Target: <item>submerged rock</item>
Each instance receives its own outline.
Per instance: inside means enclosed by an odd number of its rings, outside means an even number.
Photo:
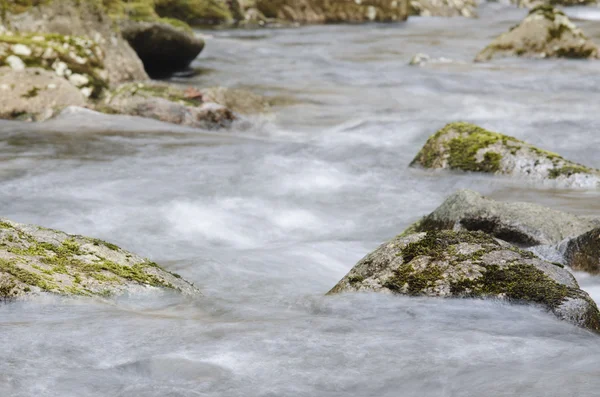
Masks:
[[[186,68],[200,53],[204,47],[204,41],[192,33],[165,23],[126,21],[121,24],[122,34],[141,59],[148,74],[152,77],[157,78],[169,76],[175,72]]]
[[[486,61],[496,57],[517,56],[540,58],[560,57],[569,58],[598,58],[599,53],[596,45],[584,35],[582,31],[575,26],[564,13],[549,5],[543,5],[533,8],[525,19],[518,25],[514,27],[508,32],[499,36],[476,56],[475,61]]]
[[[14,70],[8,67],[0,67],[0,119],[15,119],[27,121],[41,121],[52,117],[57,109],[72,105],[83,106],[86,102],[86,98],[78,88],[53,72],[38,68],[28,68],[21,70]]]
[[[375,291],[415,296],[498,299],[516,303],[530,303],[540,305],[561,319],[596,332],[600,332],[600,313],[596,305],[586,292],[580,289],[574,277],[564,267],[540,260],[531,253],[516,248],[481,232],[432,231],[393,239],[385,243],[364,258],[331,290],[330,294],[355,291]]]
[[[134,83],[123,85],[114,90],[97,108],[97,110],[107,113],[132,115],[154,119],[170,123],[199,128],[219,128],[229,126],[236,118],[232,111],[226,107],[214,102],[209,102],[204,99],[202,92],[195,89],[184,90],[172,85],[157,83]]]
[[[442,17],[455,17],[459,16],[466,17],[476,17],[477,15],[476,9],[478,5],[477,1],[473,0],[412,0],[409,4],[410,8],[408,12],[412,15]]]
[[[429,139],[410,165],[434,169],[446,169],[497,174],[526,177],[538,180],[554,181],[564,186],[581,187],[600,187],[600,171],[567,160],[557,154],[540,149],[513,137],[486,130],[473,124],[462,122],[455,122],[447,125]]]
[[[150,288],[168,289],[191,295],[195,295],[200,293],[195,287],[178,276],[163,269],[156,264],[107,242],[87,237],[69,235],[65,233],[32,225],[19,224],[2,218],[0,222],[0,299],[10,299],[47,292],[64,295],[107,296],[138,292]]]
[[[596,228],[585,233],[562,244],[561,250],[564,254],[565,264],[575,270],[579,270],[595,274],[600,274],[600,228]]]
[[[337,0],[255,0],[254,5],[256,9],[266,17],[281,20],[302,23],[324,23],[347,22],[366,22],[371,21],[388,22],[406,20],[408,13],[407,0],[363,0],[359,1]]]
[[[458,230],[481,231],[511,243],[523,246],[548,245],[558,244],[565,239],[574,237],[600,226],[600,218],[587,218],[555,210],[531,203],[517,202],[500,202],[487,198],[476,192],[469,190],[460,190],[450,196],[435,210],[410,227],[403,235],[438,230]]]

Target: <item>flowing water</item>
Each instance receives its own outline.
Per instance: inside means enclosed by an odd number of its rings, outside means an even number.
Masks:
[[[537,308],[480,301],[422,299],[363,294],[329,297],[323,296],[361,257],[440,204],[444,197],[461,188],[470,188],[497,199],[530,201],[582,214],[598,214],[600,193],[535,186],[523,181],[475,175],[424,172],[406,168],[427,137],[449,121],[465,120],[521,138],[585,164],[600,168],[597,100],[600,93],[600,65],[596,62],[558,60],[540,61],[509,59],[487,64],[470,63],[477,51],[524,16],[525,11],[491,3],[482,7],[480,20],[416,18],[399,25],[319,26],[298,29],[210,32],[206,50],[195,64],[203,73],[181,84],[238,86],[277,98],[273,116],[256,117],[225,132],[210,132],[162,126],[130,118],[98,119],[79,115],[37,125],[8,122],[0,123],[0,214],[10,219],[106,239],[158,262],[196,284],[205,295],[194,300],[167,294],[122,298],[113,303],[55,298],[0,306],[0,396],[161,396],[399,396],[403,397],[596,396],[600,387],[600,344],[597,336],[555,319]],[[600,42],[599,12],[581,8],[571,11],[588,35]],[[406,65],[417,51],[455,61],[416,67]],[[600,300],[600,279],[580,276],[583,287]]]

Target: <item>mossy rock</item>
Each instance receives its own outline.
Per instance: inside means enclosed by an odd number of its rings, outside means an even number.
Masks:
[[[478,5],[477,1],[473,0],[411,0],[409,3],[409,12],[411,16],[415,15],[427,17],[431,16],[436,17],[476,17],[477,15],[476,9]]]
[[[210,25],[228,23],[232,22],[234,18],[230,9],[227,5],[226,1],[220,0],[155,0],[155,10],[158,15],[162,17],[175,19],[183,21],[192,25]]]
[[[600,226],[600,218],[592,218],[579,216],[545,207],[533,203],[517,202],[500,202],[487,198],[476,192],[469,190],[460,190],[450,196],[434,211],[409,227],[402,235],[438,230],[458,230],[481,231],[506,241],[523,247],[541,245],[555,245],[566,239],[575,237]]]
[[[421,167],[431,169],[444,169],[518,176],[543,181],[552,181],[562,186],[581,187],[600,187],[600,171],[570,161],[557,154],[539,148],[510,136],[487,130],[473,124],[464,122],[455,122],[449,124],[430,137],[410,165],[412,167]]]
[[[53,34],[45,34],[35,33],[21,34],[7,31],[0,35],[0,66],[8,66],[14,69],[39,68],[54,72],[57,76],[65,78],[80,90],[84,96],[91,98],[98,98],[108,86],[107,74],[104,68],[104,53],[95,41],[84,37]]]
[[[347,0],[255,0],[255,8],[267,17],[287,21],[303,23],[329,23],[352,22],[367,22],[371,21],[386,22],[402,21],[408,17],[408,2],[404,0],[365,0],[361,1]]]
[[[47,292],[61,295],[108,296],[139,292],[151,288],[172,290],[191,295],[200,294],[197,289],[177,275],[166,271],[156,264],[132,253],[126,251],[113,244],[97,239],[80,236],[69,235],[65,233],[32,225],[19,224],[5,219],[0,219],[0,299],[8,299]]]
[[[531,10],[527,17],[518,25],[514,27],[508,32],[499,36],[476,56],[475,61],[487,61],[493,58],[512,56],[517,56],[535,58],[570,58],[585,59],[598,58],[599,52],[597,47],[591,40],[587,38],[581,30],[576,27],[562,11],[556,9],[550,5],[539,5]]]
[[[147,83],[131,83],[122,85],[110,92],[95,109],[99,111],[111,114],[123,114],[148,118],[170,123],[197,128],[210,129],[228,128],[237,117],[229,108],[217,103],[205,101],[202,91],[192,88],[186,90],[174,85],[162,83],[149,82]]]
[[[374,291],[413,296],[496,299],[518,304],[535,304],[541,306],[561,319],[596,332],[600,332],[600,313],[594,302],[587,293],[580,289],[574,277],[563,267],[540,260],[530,252],[521,250],[481,232],[461,231],[433,231],[394,238],[387,242],[361,260],[328,294],[362,291]]]

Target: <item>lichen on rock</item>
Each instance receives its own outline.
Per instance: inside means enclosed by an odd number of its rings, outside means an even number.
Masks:
[[[564,252],[565,264],[575,270],[584,271],[593,274],[600,274],[600,227],[589,231],[562,243],[559,249]]]
[[[544,181],[552,181],[561,185],[576,187],[600,187],[600,171],[570,161],[557,154],[536,147],[510,136],[486,130],[474,124],[463,122],[455,122],[448,124],[430,137],[410,165],[433,169],[444,169],[518,176]]]
[[[478,5],[477,1],[473,0],[411,0],[409,3],[409,14],[412,15],[440,17],[476,17],[477,13],[476,9]]]
[[[397,237],[385,243],[364,258],[331,290],[329,294],[357,291],[375,291],[414,296],[498,299],[516,303],[527,303],[540,305],[561,319],[596,332],[600,332],[600,313],[594,302],[587,293],[580,289],[575,279],[565,268],[540,260],[530,252],[521,250],[507,243],[480,232],[446,230],[415,234],[403,237]]]
[[[107,296],[135,292],[150,287],[175,290],[185,294],[200,294],[197,289],[177,275],[166,271],[156,264],[132,253],[123,250],[116,245],[92,238],[70,235],[62,232],[33,225],[18,224],[5,219],[0,219],[0,294],[3,299],[47,292],[64,295]]]
[[[550,5],[539,5],[532,9],[524,20],[508,32],[499,36],[476,56],[475,61],[487,61],[493,58],[511,56],[518,56],[536,58],[551,58],[555,57],[584,59],[593,58],[598,58],[599,52],[597,47],[580,29],[576,27],[564,13]]]

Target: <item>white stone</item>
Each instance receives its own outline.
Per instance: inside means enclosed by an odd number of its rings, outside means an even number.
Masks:
[[[71,74],[68,79],[71,83],[76,86],[79,87],[83,86],[89,83],[89,79],[85,76],[80,74]]]
[[[32,52],[30,48],[25,45],[21,44],[14,44],[11,48],[13,53],[16,55],[26,56],[30,56]]]
[[[52,90],[57,88],[57,85],[53,83],[51,83],[47,85],[47,88],[51,90]]]
[[[10,68],[16,71],[21,71],[25,69],[26,67],[25,63],[18,56],[14,55],[11,55],[6,58],[6,62]]]
[[[64,77],[66,72],[68,69],[68,67],[66,63],[62,62],[57,62],[52,66],[58,76],[63,77]]]
[[[87,98],[89,98],[91,95],[93,91],[91,87],[85,87],[80,90],[83,95]]]

